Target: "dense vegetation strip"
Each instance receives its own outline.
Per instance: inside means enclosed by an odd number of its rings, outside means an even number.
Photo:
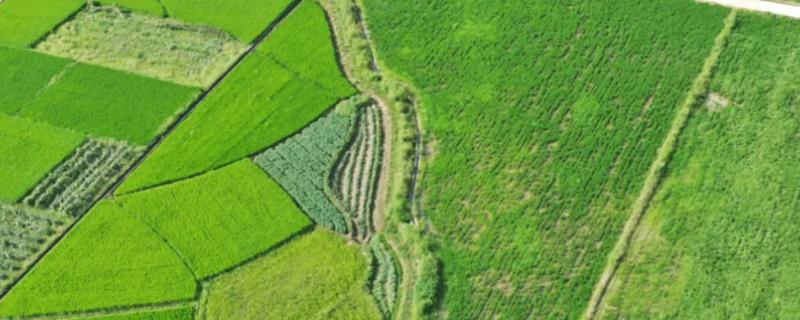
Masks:
[[[99,7],[91,6],[60,27],[36,46],[37,50],[46,53],[142,75],[189,86],[202,87],[209,87],[245,49],[247,46],[226,33],[214,28],[188,24],[176,20],[135,13],[126,12],[114,7]]]
[[[598,307],[604,298],[609,282],[614,276],[620,264],[629,250],[631,239],[648,207],[667,170],[668,165],[676,150],[678,139],[698,102],[707,94],[708,88],[713,71],[716,67],[720,56],[724,49],[729,36],[736,22],[736,11],[732,11],[726,19],[722,30],[717,37],[709,55],[704,64],[702,70],[695,80],[693,85],[686,99],[678,110],[664,141],[658,151],[656,158],[651,166],[639,195],[633,205],[629,216],[613,250],[609,255],[607,267],[595,288],[587,310],[586,316],[589,320],[594,318]]]
[[[5,292],[9,284],[24,270],[34,257],[42,251],[43,247],[71,221],[70,217],[61,213],[50,211],[37,210],[22,206],[15,206],[0,204],[0,293]]]
[[[328,186],[330,172],[341,152],[351,138],[357,107],[364,102],[364,97],[357,97],[342,102],[331,112],[317,120],[298,133],[255,157],[254,161],[287,190],[298,203],[301,208],[317,223],[342,233],[348,232],[348,224],[342,212],[332,200],[333,196]]]
[[[349,244],[339,235],[323,229],[319,229],[296,239],[268,255],[217,278],[209,285],[207,302],[204,307],[205,319],[342,319],[379,319],[380,315],[364,286],[367,276],[367,263],[359,248]]]
[[[354,90],[342,76],[337,65],[326,20],[319,6],[314,1],[303,1],[267,38],[265,42],[243,61],[197,108],[148,158],[120,188],[119,193],[127,193],[155,186],[202,173],[213,168],[220,167],[253,154],[278,142],[314,120],[339,100],[354,94]]]
[[[91,316],[91,317],[70,318],[70,320],[190,320],[194,319],[195,308],[191,306],[183,306],[183,307],[159,310],[150,310],[116,313],[104,315]]]
[[[391,319],[394,312],[397,300],[397,291],[400,278],[395,259],[385,243],[383,237],[374,237],[369,243],[369,251],[372,263],[372,272],[369,287],[371,293],[375,299],[378,307],[383,315],[384,319]]]
[[[85,139],[82,135],[69,131],[24,119],[0,114],[0,182],[0,202],[12,203],[17,201],[32,189],[48,172],[71,154]]]
[[[105,201],[100,203],[61,241],[0,301],[0,317],[16,317],[47,314],[56,314],[192,299],[196,293],[195,279],[184,263],[152,229],[112,202]]]
[[[800,38],[800,28],[796,21],[740,12],[737,23],[706,93],[679,139],[680,146],[669,165],[668,176],[655,196],[645,217],[633,238],[633,244],[610,287],[610,292],[599,314],[603,319],[645,319],[727,318],[766,319],[792,318],[800,308],[800,301],[794,298],[800,287],[798,280],[798,262],[800,258],[797,214],[800,210],[800,179],[798,137],[800,130],[800,84],[796,81],[800,71],[800,49],[795,44]]]
[[[310,221],[296,206],[290,197],[271,179],[249,160],[243,160],[224,168],[184,181],[118,198],[117,202],[148,225],[168,242],[185,260],[199,278],[205,278],[235,266],[273,247],[307,227]]]
[[[21,202],[27,205],[34,207],[62,212],[73,217],[78,217],[84,214],[106,191],[123,173],[141,153],[141,149],[117,141],[90,139],[82,145],[67,159],[49,173]]]
[[[0,9],[0,45],[8,45],[20,47],[26,47],[31,46],[85,5],[85,0],[4,0]]]
[[[365,0],[371,34],[386,65],[408,77],[420,91],[426,139],[430,154],[422,183],[425,215],[431,219],[440,247],[437,253],[443,263],[445,312],[452,318],[577,318],[584,314],[593,286],[603,272],[605,258],[614,246],[636,195],[676,112],[701,68],[728,11],[687,1],[571,1],[558,11],[545,1],[505,1],[501,7],[490,1],[452,2],[409,2]]]
[[[373,102],[359,109],[359,114],[349,146],[342,154],[335,167],[330,180],[331,188],[335,197],[348,219],[351,238],[361,242],[366,242],[374,232],[373,217],[375,209],[376,192],[382,163],[383,137],[382,119],[379,109]]]

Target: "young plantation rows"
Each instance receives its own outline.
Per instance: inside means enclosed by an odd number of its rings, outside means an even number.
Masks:
[[[6,0],[0,3],[0,17],[41,17],[28,36],[0,33],[0,85],[10,94],[0,96],[0,180],[8,180],[0,188],[0,318],[141,319],[377,319],[390,316],[399,276],[386,245],[358,246],[346,240],[352,222],[347,221],[330,184],[336,162],[354,146],[362,150],[360,158],[380,151],[381,117],[352,86],[340,71],[326,16],[316,1],[210,1],[199,4],[176,0],[144,1],[107,0],[70,6],[22,5],[20,0]],[[378,175],[359,169],[348,175],[374,186]],[[377,169],[380,157],[356,160]],[[372,205],[373,193],[350,195]],[[312,226],[314,221],[339,233]]]

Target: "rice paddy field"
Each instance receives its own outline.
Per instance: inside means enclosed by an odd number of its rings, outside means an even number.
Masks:
[[[190,320],[291,319],[795,319],[800,310],[798,230],[800,163],[800,20],[689,0],[548,1],[222,0],[0,0],[0,319]]]

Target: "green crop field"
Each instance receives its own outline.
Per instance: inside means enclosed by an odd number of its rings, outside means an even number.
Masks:
[[[354,94],[354,90],[343,77],[337,66],[324,14],[317,4],[312,1],[305,1],[267,38],[264,49],[255,54],[249,55],[197,109],[153,154],[122,186],[118,193],[125,193],[150,187],[201,173],[251,155],[272,145],[308,124],[341,99]],[[313,50],[311,54],[298,59],[279,61],[272,57],[283,57],[282,49],[299,47],[292,42],[310,43],[314,46],[328,48],[324,50]],[[315,76],[304,78],[297,73],[313,70]],[[269,44],[274,38],[285,40],[280,46]],[[303,36],[287,38],[281,34],[299,35]],[[321,65],[311,69],[306,65]],[[308,20],[320,22],[309,25]]]
[[[36,50],[55,55],[126,71],[163,80],[196,87],[209,87],[245,49],[245,44],[214,28],[190,25],[173,19],[166,19],[147,15],[122,13],[115,8],[99,7],[81,12],[72,20],[61,26],[58,30],[36,46]],[[116,41],[124,37],[127,41]]]
[[[49,171],[70,155],[83,141],[84,137],[80,134],[27,120],[0,114],[0,182],[0,202],[13,202],[22,197],[37,184],[39,180],[45,177]]]
[[[317,230],[291,242],[273,253],[235,271],[215,279],[208,288],[207,301],[201,312],[205,314],[205,319],[366,319],[380,319],[379,314],[364,286],[367,276],[367,263],[366,258],[357,247],[348,244],[339,236],[328,231]]]
[[[66,68],[63,73],[28,105],[17,113],[21,116],[53,124],[100,137],[108,137],[136,144],[145,145],[157,135],[170,120],[175,115],[191,102],[198,92],[196,89],[141,77],[91,65],[77,64]]]
[[[0,320],[167,320],[358,319],[393,320],[502,319],[795,319],[800,313],[800,215],[800,4],[795,0],[660,0],[646,1],[447,0],[425,1],[369,0],[0,0]]]
[[[366,0],[371,33],[388,66],[408,77],[420,89],[427,140],[435,146],[423,183],[425,210],[438,234],[442,247],[438,254],[444,266],[445,308],[450,318],[575,318],[582,315],[637,193],[676,112],[709,53],[728,10],[684,1],[617,1],[613,6],[601,1],[573,1],[557,10],[544,2],[506,1],[501,7],[485,2],[406,2],[382,0]]]
[[[4,0],[0,8],[0,45],[8,45],[20,47],[28,47],[36,42],[85,5],[85,1],[81,0]]]
[[[112,202],[103,202],[89,214],[90,219],[82,220],[70,234],[53,249],[18,285],[14,286],[0,303],[0,317],[22,316],[92,310],[111,307],[193,299],[196,292],[195,279],[184,263],[152,229]]]
[[[248,160],[243,160],[229,166],[189,180],[119,198],[118,203],[127,210],[136,215],[167,241],[185,260],[199,278],[205,278],[232,267],[252,257],[273,247],[287,238],[299,232],[309,225],[309,220],[295,205],[287,194],[253,163]]]
[[[800,119],[797,109],[800,105],[800,83],[796,82],[800,69],[800,48],[794,45],[800,38],[800,25],[797,21],[773,19],[756,15],[740,13],[737,25],[711,84],[713,96],[697,109],[681,139],[681,144],[669,170],[669,176],[653,202],[647,218],[636,235],[631,253],[619,270],[603,314],[608,319],[657,318],[661,319],[712,318],[743,318],[786,319],[794,317],[800,309],[800,302],[792,298],[800,288],[797,268],[800,252],[797,247],[799,223],[794,215],[800,211],[800,170],[795,165],[800,159],[800,152],[797,148]]]

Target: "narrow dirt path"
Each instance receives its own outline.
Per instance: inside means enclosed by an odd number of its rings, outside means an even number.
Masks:
[[[632,239],[658,188],[666,176],[669,163],[678,146],[678,140],[693,111],[703,96],[707,94],[713,72],[725,47],[735,25],[737,10],[733,9],[725,20],[723,28],[717,36],[709,54],[704,63],[700,73],[695,79],[691,88],[685,100],[677,111],[670,128],[652,163],[638,197],[632,206],[631,211],[615,246],[609,254],[606,268],[595,287],[583,318],[591,320],[596,318],[603,305],[605,299],[608,295],[610,285],[632,244]]]
[[[786,2],[781,2],[761,0],[696,0],[699,2],[719,5],[727,7],[772,14],[796,19],[800,19],[800,4],[794,4]]]

